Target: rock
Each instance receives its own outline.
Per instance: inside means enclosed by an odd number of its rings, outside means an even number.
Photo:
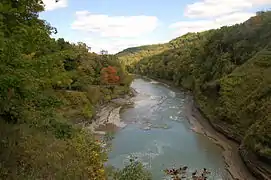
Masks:
[[[126,126],[126,124],[122,122],[121,123],[120,114],[120,110],[124,107],[128,106],[133,105],[133,101],[131,100],[131,96],[126,96],[123,98],[117,98],[112,100],[107,104],[103,106],[100,107],[95,118],[92,122],[92,124],[88,125],[85,122],[85,129],[86,129],[95,133],[97,128],[111,124],[117,127],[118,128],[122,128]],[[133,90],[131,90],[135,93],[137,91]]]
[[[248,168],[249,170],[257,179],[262,180],[271,180],[271,165],[266,163],[255,154],[247,149],[244,145],[240,145],[239,149],[239,153],[243,161]],[[228,138],[238,143],[239,144],[241,144],[242,138],[239,134],[236,134],[237,131],[236,131],[229,125],[220,121],[216,120],[216,122],[210,122],[215,129],[224,135]]]
[[[106,133],[103,131],[94,131],[95,134],[101,135],[105,135]]]
[[[250,151],[243,145],[241,145],[239,149],[239,152],[241,157],[249,169],[257,178],[257,179],[262,180],[271,180],[271,169],[270,165],[269,165],[265,163],[261,160],[255,154]]]
[[[146,130],[150,130],[152,129],[148,126],[144,127],[141,129]]]

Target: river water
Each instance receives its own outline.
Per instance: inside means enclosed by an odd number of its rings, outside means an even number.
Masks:
[[[194,132],[187,118],[185,108],[190,98],[188,94],[182,91],[157,82],[152,80],[138,78],[133,81],[132,86],[138,93],[134,98],[134,107],[123,110],[121,117],[122,121],[128,125],[126,127],[116,132],[112,144],[112,150],[109,155],[109,164],[119,168],[123,168],[131,156],[137,157],[151,172],[154,180],[161,180],[165,178],[163,170],[167,168],[178,167],[181,165],[185,165],[189,167],[189,171],[193,172],[197,169],[206,168],[212,172],[211,180],[227,179],[226,176],[225,164],[222,155],[222,150],[209,139],[204,136]]]

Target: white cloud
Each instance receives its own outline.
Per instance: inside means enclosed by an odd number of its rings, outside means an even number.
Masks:
[[[95,14],[88,11],[78,11],[75,15],[75,21],[71,24],[71,28],[76,31],[73,31],[78,39],[84,42],[89,46],[92,47],[92,51],[99,52],[103,49],[107,50],[111,53],[115,53],[129,47],[137,46],[147,44],[164,43],[160,40],[171,37],[171,34],[160,34],[155,34],[159,31],[155,31],[161,23],[156,16],[147,16],[143,15],[133,16],[112,16],[105,14]],[[170,29],[172,29],[174,33],[174,37],[182,35],[189,32],[198,32],[218,28],[222,26],[231,25],[243,22],[256,13],[251,13],[251,10],[261,6],[271,4],[271,0],[197,0],[197,2],[187,5],[184,14],[188,19],[184,21],[177,22],[170,25]],[[79,35],[82,38],[78,38]]]
[[[63,8],[68,6],[68,1],[66,0],[59,0],[57,3],[56,0],[42,0],[45,5],[45,10],[47,11],[51,11],[56,9]]]
[[[154,16],[143,16],[145,15],[137,16],[110,16],[103,14],[93,14],[87,11],[80,11],[76,13],[76,19],[72,25],[72,29],[86,32],[95,33],[103,37],[137,37],[149,33],[153,31],[157,28],[158,24],[158,18]]]
[[[271,4],[271,0],[198,0],[197,2],[187,5],[185,9],[184,16],[189,19],[186,21],[182,21],[171,24],[170,28],[174,30],[174,35],[179,36],[185,34],[189,32],[199,32],[211,29],[219,28],[223,26],[227,26],[232,25],[243,22],[250,18],[250,17],[255,15],[255,13],[250,13],[258,7],[266,6]]]
[[[170,28],[175,30],[175,35],[181,35],[185,34],[189,32],[199,32],[211,29],[216,29],[221,27],[224,26],[237,24],[243,22],[249,18],[250,17],[255,15],[255,13],[250,13],[240,12],[236,12],[238,13],[233,13],[228,15],[222,16],[209,20],[186,21],[181,21],[170,25]]]
[[[220,16],[236,12],[244,11],[253,7],[254,8],[258,6],[265,5],[269,5],[271,4],[271,0],[202,0],[189,5],[186,7],[184,15],[191,18],[207,18]]]
[[[139,16],[111,16],[104,14],[94,14],[87,11],[79,11],[75,13],[76,19],[71,25],[72,29],[77,31],[83,37],[87,37],[81,40],[93,49],[91,50],[98,53],[103,49],[107,50],[111,53],[116,53],[128,47],[137,46],[145,44],[156,43],[160,42],[159,39],[152,39],[151,34],[159,25],[159,21],[157,17],[153,16],[137,15]]]
[[[255,13],[239,12],[235,12],[237,13],[228,14],[230,15],[221,16],[215,19],[215,23],[220,25],[219,26],[219,27],[227,25],[232,25],[244,22],[245,21],[251,17],[256,15],[255,14]]]

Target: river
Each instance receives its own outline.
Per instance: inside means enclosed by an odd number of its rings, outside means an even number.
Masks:
[[[182,165],[188,166],[191,172],[199,169],[206,168],[212,172],[210,180],[228,179],[222,154],[222,149],[216,145],[208,138],[200,134],[194,132],[191,125],[188,120],[185,108],[191,99],[190,95],[185,92],[155,81],[141,78],[136,78],[131,85],[138,93],[134,98],[134,106],[130,108],[123,110],[121,114],[121,120],[128,125],[115,133],[112,143],[112,150],[109,154],[109,164],[121,168],[127,163],[130,156],[136,156],[151,172],[154,180],[164,179],[164,175],[163,171],[165,168],[178,167]]]

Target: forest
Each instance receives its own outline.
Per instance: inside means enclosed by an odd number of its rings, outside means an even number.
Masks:
[[[175,39],[165,44],[131,48],[117,54],[117,55],[125,64],[130,72],[147,76],[156,79],[166,80],[193,92],[197,106],[208,119],[215,129],[221,132],[229,138],[239,143],[240,145],[239,151],[242,158],[251,171],[256,176],[260,179],[271,179],[271,30],[271,11],[261,11],[243,23],[230,26],[225,26],[215,30],[211,30],[198,33],[189,33]]]
[[[101,55],[90,53],[85,43],[72,44],[62,39],[54,39],[49,36],[57,31],[49,23],[39,18],[39,13],[44,10],[44,6],[40,0],[2,0],[0,4],[0,110],[0,179],[74,179],[83,179],[101,180],[106,178],[104,166],[106,155],[92,135],[80,126],[81,122],[90,123],[95,115],[98,106],[128,92],[132,78],[125,71],[114,55]]]

